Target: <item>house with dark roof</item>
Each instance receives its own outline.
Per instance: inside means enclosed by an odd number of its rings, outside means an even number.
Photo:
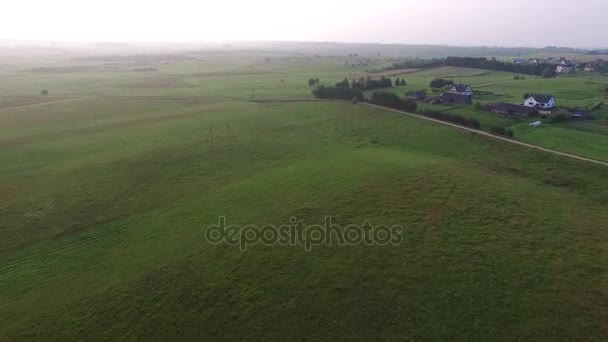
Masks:
[[[449,91],[450,93],[454,93],[463,95],[467,95],[471,96],[473,95],[473,91],[471,86],[466,84],[453,84]]]
[[[599,68],[598,64],[594,63],[590,63],[586,65],[584,69],[585,72],[594,72],[599,70]]]
[[[547,63],[547,60],[539,58],[531,58],[528,60],[528,64],[534,65],[543,64]]]
[[[516,117],[534,117],[538,116],[538,112],[536,108],[527,106],[508,103],[497,103],[493,104],[489,104],[485,107],[492,112],[503,115],[511,116]]]
[[[556,73],[572,73],[574,70],[574,66],[570,64],[565,64],[561,65],[558,65],[556,68]]]
[[[441,94],[440,98],[441,102],[449,104],[468,104],[472,103],[472,95],[467,95],[458,93],[450,92],[445,92]]]
[[[528,95],[523,105],[526,106],[535,108],[541,110],[546,110],[556,107],[556,101],[553,95],[538,94],[528,94]]]
[[[411,91],[406,93],[405,96],[407,98],[417,101],[423,101],[427,98],[427,94],[426,91],[422,90],[418,90],[420,91]]]

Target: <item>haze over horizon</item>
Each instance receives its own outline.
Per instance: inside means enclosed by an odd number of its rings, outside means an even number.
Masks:
[[[134,0],[130,1],[109,0],[92,4],[74,0],[57,0],[50,2],[33,0],[5,3],[4,12],[9,14],[0,23],[0,39],[84,42],[161,42],[220,41],[334,41],[360,43],[433,44],[471,46],[511,46],[524,47],[564,46],[584,48],[608,47],[608,36],[600,34],[604,15],[608,10],[608,0],[582,0],[574,4],[567,0],[538,0],[534,2],[512,0],[508,2],[465,0],[457,2],[445,0],[409,1],[381,0],[365,6],[352,1],[338,0],[330,1],[312,0],[292,4],[278,0],[261,0],[257,2],[238,0],[210,3],[193,0],[155,1]],[[579,18],[585,25],[568,25]]]

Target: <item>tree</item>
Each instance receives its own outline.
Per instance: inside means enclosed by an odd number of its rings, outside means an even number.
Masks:
[[[406,82],[405,79],[401,79],[400,86],[406,86]]]
[[[40,95],[46,96],[50,94],[49,93],[47,89],[43,89],[40,93]]]
[[[567,121],[568,117],[563,113],[559,113],[552,115],[550,118],[552,123],[558,123],[562,122]]]
[[[553,67],[548,66],[543,69],[541,75],[544,78],[551,78],[555,75],[555,71],[554,71]]]
[[[396,94],[383,91],[375,91],[370,98],[370,102],[377,105],[389,107],[407,111],[411,112],[415,112],[417,108],[417,105],[415,101],[408,99],[402,99]]]
[[[315,98],[324,99],[331,99],[352,100],[356,99],[358,101],[364,100],[363,93],[359,90],[346,87],[326,87],[321,85],[315,88],[312,92]]]
[[[349,88],[350,86],[350,84],[347,78],[346,77],[343,81],[336,83],[335,87]]]
[[[309,78],[308,85],[312,87],[313,86],[318,82],[316,80],[311,78],[310,80]]]
[[[394,84],[396,85],[394,86],[399,86],[400,84],[400,79],[397,77],[395,80]]]
[[[442,88],[446,86],[446,85],[450,85],[454,83],[452,80],[448,80],[441,78],[437,78],[433,80],[432,80],[430,84],[431,88]]]

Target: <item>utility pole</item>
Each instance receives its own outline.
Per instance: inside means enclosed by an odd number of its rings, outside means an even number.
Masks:
[[[93,112],[93,116],[95,127],[95,131],[98,132],[98,125],[96,116],[96,112]]]
[[[213,143],[213,126],[211,123],[209,130],[206,142],[207,143],[211,142],[212,145]]]

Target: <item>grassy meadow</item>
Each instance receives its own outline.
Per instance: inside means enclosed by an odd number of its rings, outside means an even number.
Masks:
[[[364,66],[347,66],[343,58],[208,52],[181,58],[169,56],[119,58],[108,56],[80,57],[65,61],[1,66],[0,77],[0,340],[328,340],[605,340],[608,332],[608,168],[520,147],[422,120],[348,102],[311,100],[308,78],[317,76],[326,84],[366,71]],[[371,223],[404,227],[403,243],[396,246],[319,246],[307,253],[304,248],[256,245],[245,252],[228,245],[210,245],[203,237],[206,229],[224,215],[231,224],[282,225],[294,216],[310,224],[321,224],[328,214],[340,225]],[[608,144],[598,121],[589,127],[559,126],[530,130],[526,122],[513,122],[517,139],[565,150],[571,144],[579,154],[607,160]],[[407,86],[391,89],[398,92],[427,87],[431,79],[443,73],[515,97],[536,85],[559,96],[564,79],[514,81],[512,75],[457,68],[407,72]],[[594,102],[596,84],[573,78],[592,95],[574,87],[572,101]],[[488,114],[484,125],[509,120]],[[157,68],[153,73],[132,71],[141,66]],[[46,88],[50,96],[37,95]]]

